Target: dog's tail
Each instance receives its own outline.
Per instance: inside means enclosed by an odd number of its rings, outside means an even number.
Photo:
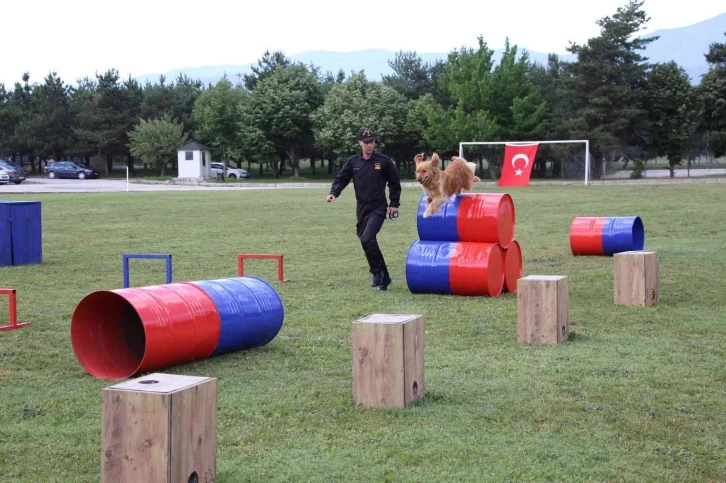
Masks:
[[[472,162],[466,162],[467,167],[468,167],[474,176],[474,182],[479,182],[481,181],[480,178],[475,175],[476,169],[476,164]]]

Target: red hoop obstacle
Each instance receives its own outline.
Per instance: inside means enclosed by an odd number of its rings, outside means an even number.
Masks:
[[[16,291],[15,289],[0,288],[0,295],[9,295],[9,325],[3,326],[0,327],[0,331],[7,331],[21,328],[30,325],[30,322],[18,323],[17,318]]]
[[[243,254],[238,254],[238,276],[244,276],[244,258],[257,259],[278,259],[278,282],[286,282],[290,280],[284,278],[283,271],[283,255],[279,254],[250,254],[247,253]]]

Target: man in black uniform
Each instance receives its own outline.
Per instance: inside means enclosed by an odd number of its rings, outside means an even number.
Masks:
[[[361,150],[360,154],[350,157],[336,176],[326,202],[332,202],[337,198],[352,178],[357,202],[357,233],[369,265],[372,276],[371,287],[376,287],[380,290],[386,290],[391,283],[391,279],[376,237],[383,224],[387,213],[391,219],[397,217],[401,191],[400,179],[394,163],[388,156],[374,151],[376,137],[371,129],[362,129],[358,134],[358,139]],[[386,200],[385,188],[388,183],[390,204]]]

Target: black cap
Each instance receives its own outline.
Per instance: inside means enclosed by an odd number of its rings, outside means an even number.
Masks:
[[[361,141],[366,142],[372,140],[376,140],[376,137],[372,129],[366,128],[359,130],[358,136],[358,140]]]

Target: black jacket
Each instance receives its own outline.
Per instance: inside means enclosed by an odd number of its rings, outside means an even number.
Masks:
[[[400,203],[401,185],[399,176],[394,163],[389,157],[375,151],[369,160],[364,160],[361,154],[350,157],[335,177],[330,193],[337,198],[352,179],[353,181],[356,199],[359,205],[370,209],[381,208],[385,210],[388,206],[398,208]],[[387,183],[389,189],[390,205],[386,200],[385,188]]]

